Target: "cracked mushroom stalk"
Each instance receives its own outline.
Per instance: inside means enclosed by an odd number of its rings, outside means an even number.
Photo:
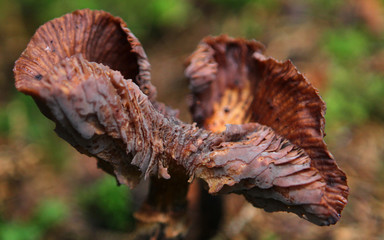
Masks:
[[[132,34],[121,19],[102,11],[80,10],[48,22],[39,28],[16,63],[14,69],[17,90],[33,97],[43,114],[56,123],[55,132],[80,152],[96,158],[100,167],[117,178],[118,182],[133,187],[142,179],[151,176],[168,179],[182,172],[191,182],[195,177],[205,181],[211,194],[235,193],[244,195],[249,202],[268,211],[285,211],[292,212],[318,225],[334,224],[339,220],[341,211],[347,202],[348,189],[345,175],[337,166],[323,141],[324,115],[325,106],[317,92],[296,69],[291,62],[280,62],[262,55],[264,48],[259,42],[230,38],[225,36],[204,38],[188,61],[186,76],[190,79],[192,92],[191,111],[197,125],[184,123],[178,119],[176,111],[156,101],[156,90],[150,82],[150,66],[144,51],[136,37]]]

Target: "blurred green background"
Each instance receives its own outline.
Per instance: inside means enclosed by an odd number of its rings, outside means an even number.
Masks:
[[[15,91],[12,69],[14,62],[25,48],[34,31],[42,24],[51,19],[81,8],[102,9],[123,18],[129,27],[141,41],[152,65],[152,80],[159,93],[159,100],[181,110],[182,120],[190,121],[185,98],[188,93],[188,83],[183,75],[183,62],[204,36],[222,34],[259,40],[267,46],[266,54],[280,60],[291,59],[298,68],[319,90],[327,105],[326,123],[327,143],[341,168],[347,173],[351,194],[341,220],[335,227],[318,227],[289,214],[280,213],[268,214],[259,209],[240,207],[248,211],[243,225],[233,228],[233,221],[242,211],[227,213],[223,219],[222,230],[214,239],[384,239],[384,38],[384,0],[212,0],[131,0],[127,1],[81,0],[40,0],[0,0],[0,231],[0,239],[12,240],[37,239],[126,239],[135,224],[132,215],[137,200],[132,192],[124,186],[117,187],[114,179],[97,169],[95,160],[79,154],[53,133],[54,125],[39,112],[32,99]]]

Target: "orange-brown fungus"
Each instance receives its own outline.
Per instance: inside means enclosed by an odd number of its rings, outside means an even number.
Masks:
[[[225,36],[208,37],[203,40],[189,59],[186,74],[189,78],[192,91],[191,111],[195,122],[209,130],[216,131],[225,128],[224,124],[231,123],[242,124],[250,122],[257,122],[270,127],[277,133],[305,151],[311,159],[311,166],[317,169],[326,183],[324,187],[324,202],[320,204],[328,205],[340,214],[347,201],[348,191],[345,174],[338,168],[332,156],[329,152],[323,140],[324,134],[324,123],[325,105],[318,93],[290,61],[280,62],[262,55],[264,48],[259,42],[230,38]],[[267,208],[267,205],[272,205],[273,201],[258,200],[254,205]],[[277,210],[287,208],[278,206]],[[274,210],[272,206],[270,210]]]
[[[43,113],[56,124],[55,132],[80,152],[96,158],[100,167],[105,171],[115,176],[120,183],[133,187],[143,178],[153,176],[181,183],[180,188],[187,187],[186,179],[200,178],[206,182],[212,194],[232,192],[242,194],[253,204],[269,211],[282,210],[293,212],[319,225],[334,224],[339,218],[348,193],[345,176],[338,168],[323,142],[324,104],[310,84],[297,71],[290,62],[280,63],[262,56],[263,47],[260,43],[222,37],[205,39],[191,58],[187,73],[191,80],[194,99],[192,110],[194,118],[205,129],[179,121],[173,110],[156,101],[156,90],[150,82],[150,67],[143,49],[140,44],[122,20],[102,11],[80,10],[48,22],[39,28],[16,63],[14,69],[17,90],[33,97]],[[147,204],[162,212],[175,205],[167,201]],[[167,188],[167,195],[182,198],[187,192],[173,193]],[[152,193],[158,198],[159,190],[152,188]],[[167,181],[152,181],[156,184]],[[142,216],[149,212],[143,211]]]
[[[204,128],[208,129],[214,132],[221,132],[225,130],[225,124],[241,124],[249,122],[251,116],[250,115],[248,110],[252,102],[253,98],[252,94],[250,92],[250,87],[248,86],[241,89],[225,89],[222,94],[221,101],[213,103],[213,111],[212,115],[207,118],[204,122]]]

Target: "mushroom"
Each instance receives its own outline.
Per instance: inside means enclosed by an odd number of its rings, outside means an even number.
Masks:
[[[190,80],[190,88],[192,92],[190,107],[193,119],[200,126],[218,133],[225,129],[226,124],[241,124],[255,122],[271,127],[275,133],[284,138],[307,154],[310,159],[310,166],[317,169],[323,181],[322,190],[317,193],[324,196],[317,204],[305,204],[308,199],[318,194],[308,194],[301,199],[303,207],[309,211],[330,216],[325,223],[313,221],[318,224],[332,224],[337,221],[342,210],[346,204],[349,190],[347,186],[345,174],[340,170],[324,142],[325,104],[314,87],[304,77],[289,60],[283,62],[279,62],[272,58],[268,58],[263,55],[265,48],[262,44],[256,41],[247,41],[243,39],[234,39],[224,35],[217,37],[207,37],[201,41],[196,51],[189,57],[185,74]],[[276,190],[280,191],[278,186],[265,190],[256,189],[245,194],[246,198],[257,207],[261,207],[269,211],[283,210],[288,211],[295,211],[290,203],[283,204],[275,201],[277,197],[270,197],[272,191]],[[313,188],[320,189],[305,182],[310,179],[289,181],[287,177],[284,181],[285,186],[294,192],[297,185],[309,189]]]
[[[176,111],[156,101],[156,90],[150,82],[150,67],[143,49],[135,36],[131,33],[122,20],[102,11],[80,10],[48,22],[39,28],[16,63],[14,69],[17,90],[33,97],[43,114],[56,123],[55,132],[80,152],[95,157],[103,170],[115,176],[118,182],[133,187],[143,178],[150,178],[154,184],[151,191],[155,196],[161,194],[156,187],[159,182],[166,184],[166,179],[174,183],[181,179],[180,194],[170,191],[169,196],[185,198],[187,183],[198,177],[206,182],[210,194],[241,193],[254,205],[270,211],[281,210],[293,212],[316,224],[327,225],[336,223],[345,204],[348,191],[345,176],[337,167],[322,139],[324,121],[323,117],[324,105],[314,89],[296,70],[290,62],[279,63],[262,55],[263,46],[259,43],[225,37],[206,38],[192,56],[186,74],[191,80],[193,95],[192,111],[195,121],[200,125],[183,123],[178,119]],[[222,110],[234,118],[225,118],[223,123],[216,117]]]

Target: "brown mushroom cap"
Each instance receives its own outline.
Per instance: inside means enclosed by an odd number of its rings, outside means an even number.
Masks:
[[[89,62],[101,64],[119,72],[126,79],[132,79],[148,97],[159,111],[173,115],[174,111],[155,101],[156,90],[150,81],[150,66],[145,53],[139,41],[127,27],[121,18],[115,17],[106,12],[83,9],[52,20],[41,26],[36,32],[30,41],[27,47],[15,64],[14,71],[16,83],[16,88],[20,91],[33,97],[42,112],[49,118],[57,123],[55,131],[79,151],[98,158],[98,164],[104,170],[116,176],[120,182],[133,187],[140,179],[140,172],[137,168],[123,162],[129,162],[132,157],[120,147],[119,139],[110,139],[98,121],[91,113],[81,115],[92,123],[83,128],[80,118],[65,117],[65,111],[71,111],[70,107],[57,106],[51,95],[57,94],[62,84],[68,86],[74,82],[82,82],[78,79],[86,79],[90,76],[104,74],[100,71],[106,67],[92,67]],[[115,163],[108,163],[100,156],[108,156],[115,159]],[[84,66],[89,66],[93,69],[99,71],[94,73],[90,70],[83,72]],[[95,85],[87,88],[95,90],[95,94],[100,94],[94,87],[98,85],[94,79]],[[103,99],[94,95],[90,101],[95,101]],[[90,140],[94,133],[99,133],[97,138]],[[83,101],[82,96],[77,96],[77,100]],[[114,122],[110,120],[105,125],[109,125]]]
[[[208,37],[202,40],[197,49],[188,60],[186,74],[190,81],[190,87],[192,91],[192,99],[190,106],[194,121],[209,130],[216,131],[223,131],[226,124],[242,124],[250,122],[256,122],[270,127],[278,134],[305,151],[311,159],[310,164],[319,171],[326,184],[323,194],[326,201],[318,205],[326,205],[330,208],[328,224],[335,223],[339,217],[332,213],[334,208],[338,216],[346,204],[349,190],[346,181],[346,176],[337,166],[324,141],[324,123],[325,105],[318,93],[290,61],[279,62],[272,58],[268,58],[263,55],[264,46],[257,42],[230,38],[224,35],[217,37]],[[266,190],[255,189],[254,193],[245,194],[250,202],[259,207],[267,208],[271,211],[282,210],[288,211],[291,207],[283,205],[267,198],[275,189]],[[264,196],[259,199],[259,194]]]
[[[38,81],[43,81],[48,71],[64,59],[72,56],[80,54],[88,61],[93,62],[100,63],[120,72],[126,79],[132,79],[149,98],[152,102],[156,95],[156,90],[150,82],[150,66],[145,53],[139,41],[127,27],[121,18],[115,17],[108,13],[103,11],[94,11],[87,9],[82,10],[78,10],[74,12],[52,20],[40,27],[33,36],[26,49],[17,61],[14,68],[17,89],[27,94]]]

